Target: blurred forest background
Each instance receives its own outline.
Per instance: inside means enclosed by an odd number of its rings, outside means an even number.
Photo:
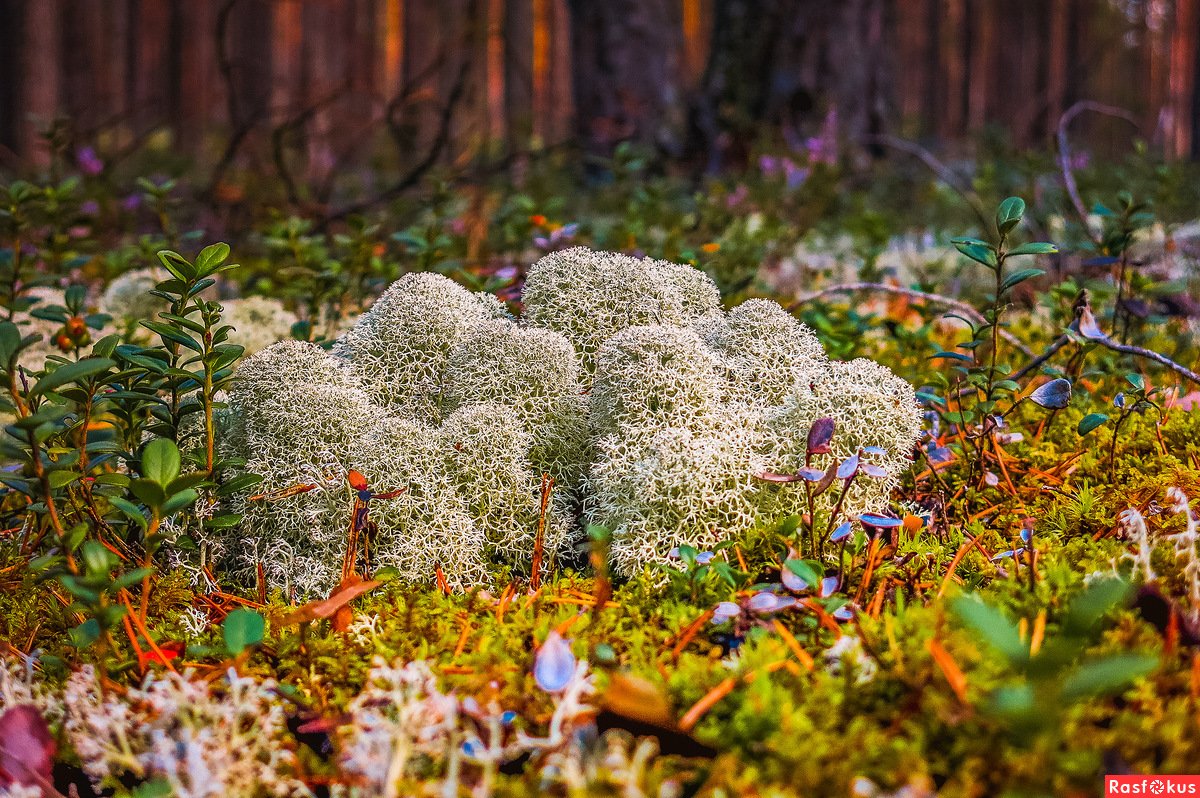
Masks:
[[[758,145],[791,146],[833,138],[868,157],[913,141],[936,151],[966,154],[982,132],[996,131],[1017,147],[1052,147],[1059,124],[1070,124],[1073,142],[1096,152],[1125,151],[1132,137],[1140,137],[1172,159],[1200,156],[1200,0],[475,0],[0,0],[0,165],[12,171],[49,163],[49,153],[95,146],[111,164],[151,143],[211,166],[213,188],[232,165],[277,175],[319,199],[347,169],[393,169],[413,183],[434,165],[480,163],[509,168],[541,152],[569,149],[606,155],[621,141],[641,142],[666,160],[701,174],[744,165]]]

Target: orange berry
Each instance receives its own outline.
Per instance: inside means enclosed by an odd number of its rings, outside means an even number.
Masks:
[[[700,249],[707,254],[712,254],[718,252],[722,246],[717,242],[708,242],[701,245]]]
[[[529,222],[536,227],[544,226],[547,222],[547,217],[541,214],[534,214],[529,217]]]
[[[65,331],[67,335],[74,339],[78,339],[87,333],[87,328],[85,320],[79,316],[75,316],[68,319],[65,325]]]

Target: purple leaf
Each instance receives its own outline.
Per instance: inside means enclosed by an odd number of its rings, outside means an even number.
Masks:
[[[761,591],[750,598],[747,604],[747,609],[760,614],[770,614],[794,606],[797,601],[791,597],[782,597],[770,591]]]
[[[1025,552],[1024,546],[1016,549],[999,552],[990,559],[994,562],[1008,558],[1016,557]]]
[[[756,478],[769,482],[785,484],[801,481],[805,478],[798,474],[783,474],[772,472],[764,472],[755,473]]]
[[[1078,330],[1083,337],[1092,340],[1107,340],[1108,336],[1100,328],[1090,308],[1084,307],[1081,312],[1079,317]]]
[[[797,475],[810,482],[820,482],[825,475],[825,471],[817,468],[806,467],[800,469],[797,473]]]
[[[835,529],[830,538],[830,542],[839,542],[848,537],[852,531],[852,524],[849,522],[844,522]]]
[[[714,611],[711,623],[715,625],[719,625],[727,622],[737,617],[741,614],[741,609],[736,603],[726,601],[718,604]]]
[[[903,523],[901,519],[872,513],[865,513],[859,516],[859,521],[865,526],[881,529],[887,529],[900,527]]]
[[[836,475],[837,479],[848,479],[855,475],[859,467],[859,456],[855,454],[842,461],[837,468]]]
[[[887,472],[883,467],[872,464],[863,464],[861,467],[862,471],[868,476],[874,478],[884,478],[887,476]]]
[[[854,613],[850,605],[844,605],[831,613],[833,618],[840,621],[849,621],[853,619]]]
[[[781,581],[785,588],[793,592],[801,592],[807,590],[809,586],[807,582],[787,568],[783,568],[781,574]]]
[[[947,447],[937,446],[932,443],[927,450],[926,454],[929,460],[933,463],[937,463],[950,462],[954,457],[954,453]]]
[[[835,422],[832,418],[822,417],[813,422],[807,435],[807,451],[808,455],[819,454],[828,454],[831,450],[830,444],[835,430]]]
[[[533,672],[536,683],[544,692],[553,693],[562,691],[570,681],[575,671],[576,661],[569,644],[558,632],[552,630],[536,655]]]
[[[1041,385],[1028,396],[1030,400],[1042,407],[1052,409],[1062,409],[1069,405],[1072,394],[1072,386],[1070,380],[1063,378],[1057,378]]]
[[[885,455],[887,450],[882,447],[876,446],[867,446],[862,448],[862,452],[867,454],[880,455]]]
[[[710,563],[714,556],[714,552],[700,552],[695,555],[695,562],[701,565],[706,565]]]
[[[839,589],[839,580],[837,576],[830,576],[823,579],[821,583],[820,597],[826,598],[834,594]]]
[[[21,785],[39,787],[51,783],[54,756],[56,752],[56,746],[45,719],[34,705],[18,705],[10,708],[0,716],[0,785]]]

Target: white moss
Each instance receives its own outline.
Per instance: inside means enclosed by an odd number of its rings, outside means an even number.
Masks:
[[[503,319],[493,319],[481,323],[465,334],[449,355],[443,406],[447,412],[485,402],[497,402],[512,409],[530,437],[529,459],[536,472],[550,474],[562,488],[570,490],[578,483],[586,467],[588,445],[586,414],[587,400],[581,383],[580,367],[571,344],[562,336],[552,331],[523,327]]]
[[[760,486],[752,475],[761,469],[756,449],[759,415],[745,406],[729,405],[724,412],[696,431],[681,427],[663,427],[647,435],[626,438],[610,437],[601,441],[599,458],[592,472],[586,505],[588,522],[603,526],[612,531],[611,558],[617,573],[632,575],[651,563],[669,564],[668,551],[684,543],[705,550],[724,540],[741,538],[760,522]]]
[[[274,343],[291,338],[291,330],[299,319],[278,300],[257,296],[226,300],[221,303],[223,307],[222,322],[234,328],[229,337],[228,342],[245,347],[245,356],[253,355]]]
[[[112,316],[115,323],[123,327],[135,327],[139,321],[157,319],[159,312],[166,311],[169,306],[166,300],[150,293],[156,288],[157,284],[169,278],[169,274],[161,268],[151,267],[126,272],[117,277],[107,286],[100,299],[100,310]]]
[[[868,359],[858,359],[848,362],[832,362],[808,384],[799,384],[782,405],[768,412],[764,431],[764,452],[769,470],[781,473],[792,473],[805,466],[807,432],[816,418],[832,417],[836,425],[832,441],[832,458],[840,460],[868,447],[880,447],[885,453],[867,455],[863,459],[880,466],[887,472],[884,478],[857,477],[847,496],[844,508],[851,515],[885,510],[888,497],[911,462],[911,452],[921,430],[921,415],[912,386],[885,367]],[[803,492],[794,486],[783,486],[777,490],[781,496],[791,496],[796,503],[789,512],[797,512]],[[832,489],[822,497],[827,503],[836,500],[836,492]]]
[[[438,422],[442,416],[442,401],[450,352],[478,324],[504,312],[500,303],[473,294],[445,276],[428,273],[414,273],[405,276],[392,285],[334,346],[334,353],[349,363],[372,399],[392,412],[427,422]]]
[[[664,270],[656,261],[576,247],[544,256],[529,269],[523,296],[526,324],[562,333],[575,347],[587,372],[593,371],[598,350],[606,339],[627,327],[658,324],[682,325],[705,312],[706,302],[702,275],[689,279],[680,276],[679,265]]]
[[[638,430],[671,426],[689,427],[710,417],[723,401],[722,362],[690,328],[663,325],[629,327],[608,338],[598,353],[595,380],[591,393],[590,414],[593,432],[597,436],[639,434]]]
[[[749,299],[732,309],[721,324],[710,315],[696,323],[709,345],[724,355],[728,364],[732,393],[742,400],[764,405],[781,404],[795,387],[810,382],[825,369],[827,361],[823,348],[813,331],[797,320],[776,302],[762,299]]]

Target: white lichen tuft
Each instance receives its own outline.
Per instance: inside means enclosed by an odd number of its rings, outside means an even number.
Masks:
[[[158,313],[168,309],[167,301],[150,293],[156,288],[157,284],[169,278],[169,274],[159,266],[128,271],[114,279],[106,288],[100,299],[100,310],[113,317],[113,321],[119,326],[133,329],[140,321],[157,319]]]
[[[629,327],[609,338],[598,352],[595,380],[591,393],[590,415],[593,433],[598,437],[613,435],[636,435],[642,430],[675,426],[688,428],[706,421],[721,407],[724,390],[721,359],[705,346],[697,334],[689,328],[660,325]]]
[[[713,281],[692,267],[577,248],[549,254],[532,267],[525,290],[525,318],[515,323],[496,298],[472,293],[438,274],[410,274],[393,285],[335,345],[333,355],[298,341],[277,344],[246,360],[230,396],[226,444],[265,480],[255,490],[268,500],[231,502],[245,517],[241,538],[208,541],[212,551],[246,576],[261,562],[271,582],[315,594],[335,585],[354,496],[344,482],[350,469],[362,473],[374,492],[399,494],[371,502],[373,565],[394,567],[404,580],[429,583],[438,572],[455,588],[488,584],[500,568],[528,574],[540,527],[548,561],[574,538],[580,506],[585,520],[611,529],[614,566],[624,575],[667,560],[669,550],[685,543],[706,549],[805,508],[803,489],[758,480],[762,471],[794,472],[804,466],[807,431],[816,418],[831,417],[837,423],[829,462],[861,452],[873,474],[856,478],[843,505],[849,515],[884,509],[920,431],[920,416],[912,387],[870,360],[830,364],[814,334],[775,302],[750,299],[725,314]],[[828,513],[839,491],[823,495],[817,509]]]
[[[601,440],[599,455],[589,482],[589,495],[586,504],[588,521],[612,530],[611,561],[616,572],[630,576],[651,564],[670,564],[669,550],[685,543],[704,551],[725,540],[740,538],[761,522],[761,486],[753,475],[762,468],[755,449],[759,438],[759,415],[748,408],[731,406],[695,431],[684,427],[668,427],[625,438],[614,436]]]
[[[230,392],[226,442],[233,455],[246,459],[245,471],[264,478],[254,491],[268,496],[301,485],[314,485],[318,488],[279,500],[248,501],[241,495],[231,509],[244,515],[241,530],[209,541],[213,554],[250,580],[260,562],[271,584],[297,588],[301,593],[320,592],[336,582],[350,505],[344,476],[360,459],[358,444],[377,424],[382,413],[359,386],[352,371],[345,364],[309,342],[289,341],[278,343],[243,361]]]
[[[228,339],[231,344],[244,346],[244,356],[253,355],[274,343],[291,338],[292,327],[298,322],[298,317],[277,300],[259,296],[252,296],[223,301],[222,323],[234,327]]]
[[[714,323],[711,316],[703,318],[699,325],[709,345],[724,356],[728,364],[732,392],[742,400],[764,406],[782,404],[797,386],[812,382],[826,369],[827,361],[823,348],[813,331],[797,320],[777,303],[762,299],[749,299],[730,310],[722,325]]]
[[[407,274],[391,286],[334,346],[334,354],[348,363],[371,398],[390,412],[426,422],[440,422],[450,353],[476,325],[504,313],[503,306],[492,297],[473,294],[447,277],[431,273]]]
[[[68,679],[63,698],[66,711],[64,730],[89,777],[98,785],[110,786],[121,774],[164,779],[178,798],[217,798],[221,796],[303,796],[311,794],[301,780],[294,742],[287,730],[287,715],[273,683],[240,676],[231,669],[219,684],[174,673],[148,675],[142,685],[123,696],[102,691],[91,665],[86,665]]]
[[[532,440],[516,412],[502,405],[490,403],[461,408],[453,413],[439,429],[445,469],[456,486],[469,514],[484,531],[492,552],[506,561],[519,565],[533,551],[541,509],[541,480],[530,467],[529,456]],[[543,543],[552,552],[565,541],[572,525],[566,517],[552,504],[547,509]]]
[[[682,325],[710,310],[703,285],[704,276],[682,277],[678,266],[671,264],[667,270],[656,261],[577,247],[546,255],[531,267],[527,276],[523,297],[526,324],[559,332],[574,345],[587,373],[594,370],[597,353],[606,339],[627,327],[662,324]]]
[[[836,426],[832,441],[833,458],[840,460],[873,446],[882,449],[884,453],[863,455],[863,460],[883,468],[887,476],[876,478],[860,475],[849,488],[843,507],[850,516],[885,510],[888,497],[911,462],[911,451],[921,431],[921,414],[912,386],[885,367],[868,359],[858,359],[848,362],[831,362],[809,382],[797,384],[781,406],[767,412],[763,450],[768,470],[778,473],[794,473],[805,465],[807,431],[817,418],[833,418]],[[783,502],[779,512],[801,512],[803,491],[790,486],[781,486],[775,493]],[[837,493],[831,490],[822,496],[826,503],[836,501]]]
[[[580,367],[570,342],[556,332],[522,327],[503,318],[484,321],[468,332],[450,353],[446,374],[445,411],[450,412],[476,404],[492,402],[502,404],[512,409],[530,437],[529,461],[537,474],[548,473],[563,490],[571,490],[581,479],[586,468],[589,444],[586,421],[587,401],[581,381]]]

